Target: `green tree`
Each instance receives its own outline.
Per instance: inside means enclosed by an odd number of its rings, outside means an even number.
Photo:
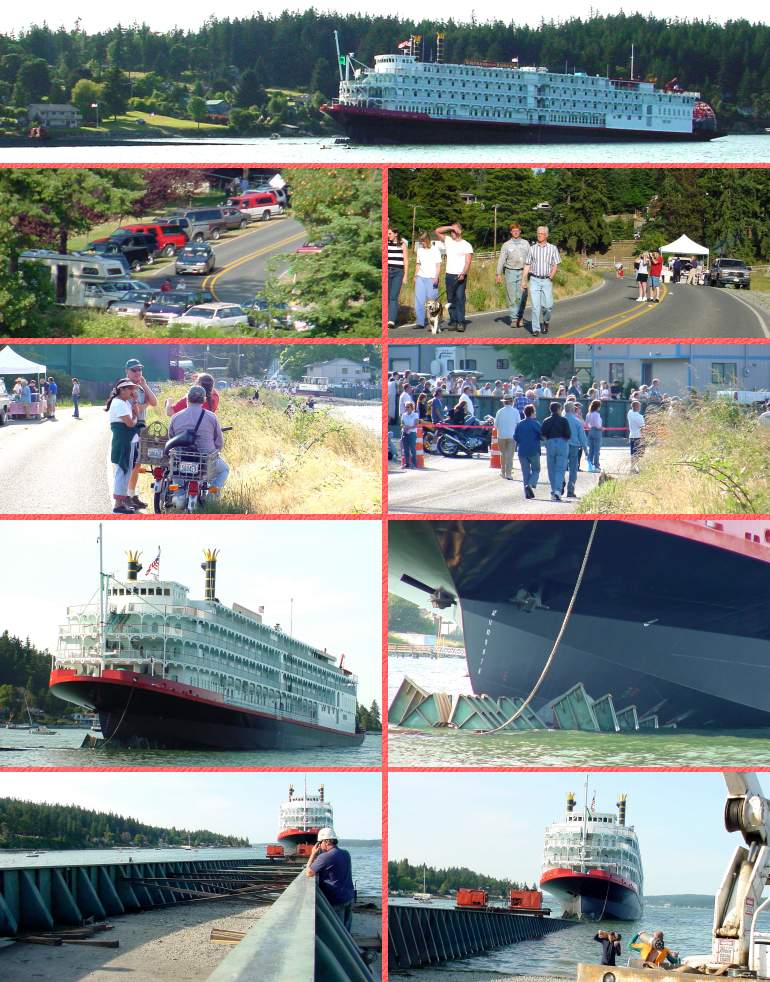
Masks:
[[[254,69],[247,69],[242,76],[235,91],[234,100],[235,106],[243,108],[248,108],[254,106],[262,106],[265,104],[267,97],[266,91],[257,73]]]
[[[558,197],[549,220],[550,237],[568,251],[585,253],[589,250],[605,250],[611,242],[611,237],[605,216],[608,208],[603,172],[597,169],[556,169],[556,186]]]
[[[199,129],[200,123],[206,120],[208,113],[205,99],[198,96],[193,96],[188,103],[188,110],[192,119],[197,123]]]
[[[104,104],[104,114],[115,117],[123,114],[126,110],[130,93],[130,82],[118,65],[114,65],[107,72],[104,80],[102,97]]]
[[[326,96],[336,93],[338,76],[336,71],[325,57],[321,57],[315,63],[310,77],[309,90],[312,93],[319,92]]]
[[[89,118],[93,117],[94,112],[90,107],[95,103],[102,105],[104,98],[104,89],[102,85],[89,79],[82,78],[77,81],[72,90],[71,95],[72,102],[83,114],[84,118]]]
[[[423,610],[418,606],[394,594],[388,594],[388,630],[392,632],[410,632],[428,634],[435,632],[435,620],[428,612]]]
[[[19,68],[14,86],[12,99],[15,105],[21,106],[40,101],[43,97],[47,96],[51,86],[51,77],[48,64],[43,59],[35,58],[23,62]]]
[[[572,348],[568,345],[512,345],[505,348],[510,358],[511,368],[529,378],[537,378],[542,375],[552,377],[558,366],[564,363],[570,363],[572,356]]]
[[[270,300],[290,303],[306,313],[307,320],[315,326],[311,333],[334,335],[380,336],[381,329],[381,180],[379,171],[361,168],[297,169],[292,176],[292,204],[295,216],[306,228],[311,238],[325,237],[328,241],[321,253],[305,255],[291,254],[288,258],[288,275],[268,289]]]

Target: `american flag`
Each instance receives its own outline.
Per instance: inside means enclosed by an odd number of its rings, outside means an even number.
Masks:
[[[590,809],[591,813],[595,813],[595,791],[594,793],[590,807]]]
[[[159,546],[157,557],[150,563],[145,572],[145,575],[148,576],[154,574],[154,577],[157,581],[159,578],[159,566],[161,551]]]
[[[398,44],[398,49],[401,50],[410,48],[411,44],[410,40],[406,40],[401,42]]]

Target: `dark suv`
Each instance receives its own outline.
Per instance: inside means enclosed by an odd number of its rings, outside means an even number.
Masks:
[[[741,260],[721,258],[714,261],[710,268],[708,276],[709,285],[722,287],[731,285],[738,289],[750,289],[750,279],[751,271],[747,264]]]
[[[158,242],[155,236],[142,233],[125,233],[95,240],[87,245],[87,250],[101,256],[123,256],[132,270],[141,270],[143,266],[153,261],[154,256],[158,249]]]
[[[199,242],[209,239],[218,240],[223,233],[229,230],[230,225],[226,219],[221,208],[217,207],[207,208],[189,209],[176,212],[169,216],[155,220],[160,224],[172,224],[180,226],[186,233],[190,242]]]

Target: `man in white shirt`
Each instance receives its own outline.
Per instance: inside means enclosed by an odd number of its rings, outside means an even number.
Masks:
[[[404,383],[403,390],[399,398],[399,417],[402,417],[406,409],[408,403],[415,404],[415,398],[412,392],[412,386],[408,383]]]
[[[531,307],[532,333],[535,336],[548,333],[553,306],[553,281],[561,261],[557,248],[548,241],[548,226],[539,226],[536,233],[536,241],[529,249],[521,280],[522,289],[529,287],[529,298]]]
[[[398,376],[392,373],[388,382],[388,412],[390,423],[396,422],[398,393]]]
[[[631,403],[631,407],[627,414],[627,420],[628,426],[630,451],[633,462],[641,455],[642,449],[642,431],[646,424],[645,417],[640,413],[641,403],[635,400]]]
[[[513,399],[511,395],[505,395],[502,399],[503,407],[496,413],[494,426],[497,431],[497,440],[501,458],[501,478],[513,481],[512,471],[515,441],[514,436],[516,427],[521,420],[520,412],[513,406]]]
[[[459,398],[458,403],[464,403],[466,406],[467,414],[471,416],[475,416],[474,407],[471,397],[473,390],[470,385],[465,385]]]
[[[449,313],[449,327],[461,332],[465,332],[465,297],[468,273],[473,257],[473,248],[462,236],[462,226],[458,223],[437,227],[435,233],[439,239],[443,237],[446,260],[445,275],[445,283]]]

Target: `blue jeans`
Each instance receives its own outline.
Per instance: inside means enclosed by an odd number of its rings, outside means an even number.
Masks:
[[[80,396],[73,396],[73,408],[74,406],[73,415],[75,418],[79,418],[79,406]]]
[[[591,464],[599,471],[600,466],[600,455],[603,439],[602,431],[597,428],[590,428],[587,433],[589,445],[588,458]]]
[[[512,319],[520,317],[520,305],[522,297],[521,283],[522,273],[521,269],[506,269],[504,271],[506,295],[510,310],[510,315]]]
[[[449,305],[449,324],[463,324],[465,320],[465,296],[467,281],[467,276],[460,280],[458,278],[458,274],[446,274],[445,275],[445,281],[447,297],[447,302]]]
[[[427,301],[438,297],[438,284],[434,286],[434,282],[431,278],[419,276],[415,279],[414,299],[416,319],[416,323],[420,326],[424,327],[426,323],[425,305]]]
[[[541,324],[547,326],[550,321],[553,305],[553,284],[549,278],[542,278],[530,277],[528,281],[532,330],[536,334],[541,332]]]
[[[563,438],[553,438],[546,441],[546,455],[549,480],[552,493],[561,495],[562,488],[569,459],[569,441]]]
[[[404,268],[400,266],[388,266],[388,320],[393,323],[397,322],[399,306],[399,296],[404,276]]]
[[[417,467],[416,445],[417,437],[416,430],[404,431],[402,434],[402,446],[404,462],[404,467]]]
[[[331,904],[333,910],[342,923],[345,929],[350,933],[352,932],[352,903],[346,904]]]
[[[540,452],[536,454],[528,455],[518,455],[523,477],[524,486],[535,489],[539,481],[540,467]]]
[[[579,462],[581,445],[569,445],[568,462],[569,472],[568,477],[567,488],[568,492],[574,493],[576,480],[579,467]]]

